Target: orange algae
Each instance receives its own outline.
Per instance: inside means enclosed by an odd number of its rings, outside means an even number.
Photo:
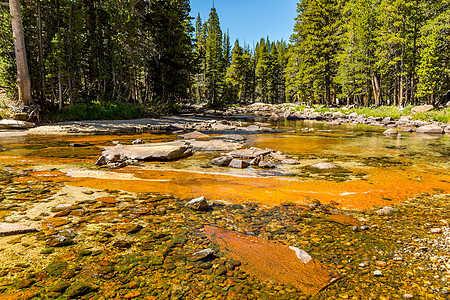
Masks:
[[[280,244],[268,241],[258,237],[246,235],[232,231],[225,230],[210,226],[206,226],[203,231],[209,239],[216,243],[225,251],[229,251],[229,255],[241,262],[244,270],[264,281],[269,280],[284,284],[291,284],[307,295],[315,295],[322,289],[336,280],[337,275],[325,269],[319,261],[315,259],[303,262],[296,254],[294,250],[285,245]]]
[[[374,168],[370,170],[370,176],[365,180],[358,180],[339,182],[315,180],[305,181],[292,180],[285,177],[240,177],[228,175],[219,175],[178,171],[164,171],[142,170],[128,168],[121,171],[131,173],[136,177],[132,180],[118,180],[91,178],[71,178],[68,184],[75,186],[102,189],[124,190],[129,192],[142,193],[149,192],[173,195],[177,197],[186,199],[200,196],[204,196],[212,200],[226,200],[237,203],[254,202],[270,205],[278,205],[285,202],[292,202],[302,204],[307,204],[316,199],[324,204],[337,203],[343,208],[360,210],[370,208],[374,206],[383,206],[401,202],[415,195],[425,192],[432,193],[439,189],[445,192],[450,192],[450,174],[435,172],[420,173],[398,169],[382,169]],[[416,178],[420,175],[420,181]]]

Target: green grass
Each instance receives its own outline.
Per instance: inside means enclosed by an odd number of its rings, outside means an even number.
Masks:
[[[381,106],[376,108],[364,107],[359,108],[343,109],[337,109],[337,110],[347,114],[356,113],[365,117],[391,117],[394,119],[399,119],[403,116],[411,116],[411,109],[415,106],[408,106],[403,109],[395,106]],[[419,120],[428,121],[432,120],[444,123],[450,123],[450,108],[443,109],[439,109],[423,113],[419,113],[413,116],[413,120]],[[332,110],[327,107],[319,106],[315,106],[314,109],[315,112],[324,113]],[[301,105],[295,107],[295,111],[303,111],[308,107]]]
[[[450,123],[450,108],[446,108],[442,110],[435,110],[427,112],[421,113],[417,113],[414,117],[415,120],[426,120],[424,121],[434,120],[443,123]]]
[[[51,111],[48,115],[48,119],[58,122],[65,121],[94,120],[109,120],[132,119],[141,118],[142,115],[137,107],[118,102],[104,102],[94,101],[91,103],[81,103],[70,106],[66,106],[60,111]]]

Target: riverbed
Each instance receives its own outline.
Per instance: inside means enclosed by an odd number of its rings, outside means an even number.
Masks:
[[[66,297],[92,299],[130,298],[155,299],[196,299],[226,297],[257,299],[334,298],[377,299],[414,298],[447,299],[449,294],[449,251],[450,135],[430,136],[406,133],[393,137],[385,136],[382,128],[348,124],[339,126],[307,121],[270,123],[277,133],[246,133],[244,147],[271,148],[299,161],[297,165],[279,165],[269,170],[251,167],[242,170],[213,166],[209,162],[220,153],[198,152],[190,157],[171,162],[143,162],[117,170],[93,165],[104,149],[114,141],[126,145],[139,138],[149,143],[168,142],[178,139],[176,134],[65,135],[31,135],[2,133],[0,143],[0,222],[22,224],[40,230],[33,233],[0,237],[0,297],[35,299]],[[297,282],[283,280],[286,270],[281,263],[272,275],[266,272],[266,261],[280,259],[262,249],[258,260],[240,256],[239,247],[226,250],[220,241],[209,238],[204,231],[206,225],[223,230],[250,236],[269,242],[298,248],[307,252],[333,280],[324,285],[320,278],[310,283],[299,270]],[[210,211],[196,212],[184,207],[184,203],[202,195],[209,201]],[[198,261],[192,259],[191,254],[206,249],[213,249],[214,255]],[[310,166],[323,162],[335,164],[336,168],[331,170],[315,170]],[[205,132],[212,137],[228,132]],[[392,208],[388,213],[377,213],[383,207]]]

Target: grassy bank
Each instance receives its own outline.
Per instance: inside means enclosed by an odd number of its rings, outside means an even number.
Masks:
[[[444,123],[450,123],[450,108],[438,109],[431,111],[427,112],[419,113],[412,115],[411,110],[414,106],[408,106],[404,108],[400,108],[395,106],[382,106],[375,108],[364,107],[358,108],[352,108],[348,109],[344,108],[333,108],[314,106],[313,111],[322,113],[329,112],[335,112],[340,111],[346,114],[353,113],[357,113],[366,117],[391,117],[394,119],[399,119],[403,116],[413,116],[413,120],[419,120],[428,121],[432,120]],[[305,106],[297,106],[296,109],[298,111],[303,111],[308,108]]]
[[[119,102],[104,102],[94,101],[90,103],[81,103],[70,106],[65,106],[61,111],[57,110],[53,110],[46,114],[45,118],[55,122],[89,120],[110,120],[133,119],[141,118],[142,114],[136,106],[129,105]]]

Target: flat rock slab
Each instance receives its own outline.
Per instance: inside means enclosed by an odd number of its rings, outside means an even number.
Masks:
[[[248,159],[252,159],[259,156],[264,156],[272,152],[269,150],[265,150],[258,148],[252,147],[252,148],[236,150],[227,154],[228,156],[232,156],[234,158]]]
[[[192,132],[180,135],[177,136],[179,137],[177,138],[186,140],[197,139],[204,139],[209,138],[209,135],[204,134],[198,131],[194,131]]]
[[[307,295],[316,295],[319,291],[333,282],[338,278],[338,275],[331,271],[324,268],[319,261],[310,257],[307,253],[300,249],[272,242],[253,236],[246,235],[233,231],[225,230],[210,226],[206,226],[203,231],[211,241],[216,243],[224,250],[228,250],[230,255],[242,263],[241,267],[247,272],[256,276],[262,281],[270,280],[283,284],[291,284]]]
[[[0,223],[0,236],[16,235],[21,234],[29,233],[38,231],[37,230],[37,229],[23,225],[14,223]]]
[[[244,141],[247,139],[243,136],[238,134],[226,134],[228,135],[224,135],[213,137],[214,139],[218,139],[228,141],[234,141],[239,142]]]
[[[231,151],[236,150],[242,148],[242,144],[233,142],[229,142],[222,140],[199,141],[194,140],[189,140],[191,141],[187,141],[192,147],[194,151],[212,151],[210,152],[219,151]]]
[[[360,221],[355,218],[351,216],[347,215],[331,215],[326,218],[328,221],[337,223],[342,225],[349,226],[356,226],[360,225]]]
[[[26,129],[35,127],[35,124],[30,122],[15,120],[0,120],[0,129]]]
[[[145,144],[129,145],[118,145],[114,147],[107,147],[105,151],[102,154],[103,156],[108,157],[112,157],[117,155],[128,158],[133,160],[150,161],[167,161],[179,159],[188,156],[192,154],[192,147],[186,143],[182,141],[174,141],[176,142],[162,143]]]

